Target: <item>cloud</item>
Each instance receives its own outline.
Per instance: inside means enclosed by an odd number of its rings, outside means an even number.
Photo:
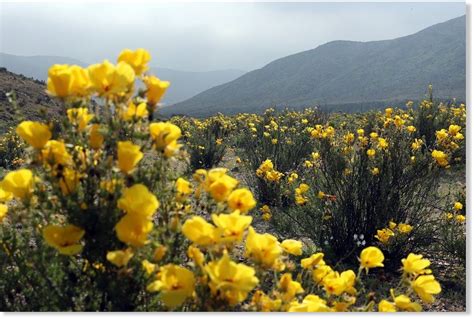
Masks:
[[[135,5],[131,3],[106,4],[96,3],[73,4],[11,3],[2,3],[0,13],[0,51],[20,55],[59,55],[72,57],[91,63],[107,58],[113,60],[122,48],[145,47],[151,51],[155,65],[186,70],[207,70],[231,68],[248,70],[261,67],[274,59],[315,47],[326,42],[338,39],[364,41],[388,39],[411,34],[433,24],[465,14],[465,5],[460,3],[164,3]]]

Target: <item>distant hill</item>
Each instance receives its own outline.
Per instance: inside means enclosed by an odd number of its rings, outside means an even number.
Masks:
[[[247,73],[233,81],[215,87],[203,92],[192,98],[163,109],[165,114],[185,114],[195,116],[205,116],[219,112],[230,114],[241,112],[258,112],[270,106],[282,107],[284,106],[297,107],[321,105],[328,109],[332,106],[359,104],[369,102],[387,102],[421,98],[426,90],[427,85],[432,83],[437,97],[465,100],[466,90],[466,17],[462,16],[427,28],[412,35],[390,40],[365,42],[343,41],[333,41],[313,49],[275,60],[262,68]]]
[[[59,101],[47,95],[45,91],[45,83],[40,81],[10,72],[4,68],[0,68],[0,134],[15,126],[20,118],[31,120],[48,120],[57,117],[62,107]],[[16,100],[18,107],[19,114],[15,114],[15,110],[9,102],[6,94],[14,90],[16,96]]]
[[[170,81],[171,85],[163,100],[164,104],[173,104],[187,99],[203,91],[215,86],[235,79],[245,73],[245,71],[237,70],[220,70],[204,72],[194,72],[174,70],[165,68],[151,67],[150,73],[156,75],[161,79]],[[81,61],[66,57],[44,56],[18,56],[4,53],[0,53],[0,67],[6,67],[9,71],[39,80],[46,80],[49,67],[54,64],[74,64],[82,66],[88,65]]]

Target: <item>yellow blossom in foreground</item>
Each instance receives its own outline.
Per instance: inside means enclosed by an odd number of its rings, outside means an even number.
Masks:
[[[74,225],[59,226],[57,225],[47,225],[43,230],[43,236],[47,244],[52,247],[58,250],[59,254],[70,255],[75,255],[81,252],[83,247],[79,242],[85,234],[84,230]]]
[[[426,268],[430,266],[430,262],[428,259],[424,259],[422,255],[418,255],[416,254],[410,253],[407,258],[402,259],[403,269],[404,272],[417,275],[420,274],[424,274],[428,271],[427,270]]]
[[[3,186],[4,181],[0,181],[0,202],[5,202],[9,201],[13,198],[13,194],[12,193],[5,190]]]
[[[455,202],[454,206],[454,210],[459,211],[463,209],[463,204],[459,202]]]
[[[23,121],[18,125],[16,129],[16,133],[25,141],[34,148],[41,149],[45,146],[48,141],[52,136],[52,134],[48,126],[48,125],[42,123],[30,121]]]
[[[194,293],[195,279],[193,272],[181,266],[172,264],[168,264],[162,267],[161,266],[157,277],[158,279],[148,285],[146,289],[150,292],[160,292],[160,298],[168,308],[175,308],[181,305],[189,297]]]
[[[386,300],[383,300],[379,302],[378,307],[378,311],[381,312],[395,312],[397,311],[396,306],[392,303]]]
[[[72,96],[87,96],[90,85],[89,75],[86,70],[76,65],[60,65],[56,64],[49,68],[48,72],[47,87],[47,92],[51,95],[56,96],[60,98],[64,98]]]
[[[411,284],[411,286],[413,289],[424,302],[429,303],[433,303],[434,299],[433,295],[441,293],[441,287],[438,281],[436,281],[433,275],[423,275],[416,278]]]
[[[316,295],[310,294],[305,297],[301,303],[295,301],[291,303],[289,308],[288,311],[291,312],[330,312],[331,310],[327,305],[326,301],[318,296]]]
[[[232,261],[226,252],[220,260],[209,262],[204,268],[210,279],[209,286],[213,295],[217,295],[221,298],[228,301],[230,305],[234,305],[243,301],[247,298],[249,292],[254,289],[259,282],[258,278],[255,275],[255,271],[253,268],[241,263],[238,264]]]
[[[35,179],[31,170],[27,169],[18,169],[20,170],[10,172],[5,176],[2,182],[2,189],[7,192],[11,193],[16,198],[24,199],[29,197],[33,191],[34,183]]]
[[[377,231],[377,235],[373,236],[378,239],[381,243],[386,244],[389,242],[390,238],[394,236],[395,235],[393,231],[391,229],[385,228],[386,229],[378,230]]]
[[[132,67],[128,64],[124,62],[120,62],[116,65],[114,65],[107,60],[102,63],[92,65],[88,67],[89,76],[91,83],[92,90],[101,96],[111,97],[112,96],[125,94],[131,91],[133,87],[135,78],[135,73]]]
[[[399,229],[400,233],[406,234],[411,232],[413,230],[413,226],[412,226],[408,224],[400,223],[398,226],[398,231]]]
[[[415,302],[412,302],[408,296],[404,295],[400,295],[396,297],[394,297],[394,300],[396,307],[402,310],[412,312],[420,312],[422,309],[421,305]],[[392,288],[391,293],[393,290]]]
[[[124,121],[130,121],[144,118],[148,116],[148,112],[146,103],[141,103],[137,105],[132,102],[130,102],[128,106],[121,116]]]
[[[132,250],[130,249],[124,249],[126,250],[121,250],[109,251],[106,256],[107,260],[113,264],[118,267],[123,267],[127,265],[130,260],[134,255]]]
[[[432,156],[435,160],[439,166],[444,167],[448,165],[448,159],[447,161],[448,155],[443,152],[444,151],[433,150],[432,152]]]
[[[240,242],[243,237],[244,231],[248,228],[252,221],[252,216],[242,216],[238,210],[237,210],[230,214],[218,214],[220,215],[213,214],[212,219],[214,223],[217,227],[217,231],[219,235],[219,241],[224,243],[229,242]]]
[[[123,210],[128,214],[140,216],[144,218],[150,219],[159,207],[159,202],[154,194],[151,193],[145,185],[141,184],[136,184],[131,187],[125,189],[122,194],[121,198],[117,201],[117,207]]]
[[[5,217],[8,211],[8,206],[4,204],[1,204],[0,202],[0,224]]]
[[[55,164],[68,165],[72,160],[72,158],[68,151],[67,151],[65,143],[62,141],[53,140],[49,140],[46,144],[42,151],[42,155],[44,160],[48,162],[52,162]]]
[[[124,49],[119,55],[117,62],[124,62],[130,65],[133,69],[136,75],[140,75],[148,70],[148,62],[150,61],[151,57],[150,53],[146,49],[140,48],[133,51],[129,49]]]
[[[302,255],[302,247],[303,245],[301,241],[299,241],[291,239],[286,239],[288,240],[284,240],[281,244],[281,248],[282,247],[284,251],[290,254],[298,256]]]
[[[166,147],[177,141],[181,136],[181,129],[177,126],[171,123],[167,122],[161,122],[157,123],[150,123],[149,128],[150,135],[154,142],[158,150],[163,151],[167,148]]]
[[[100,133],[100,124],[94,124],[90,126],[89,137],[89,144],[92,149],[97,150],[101,148],[103,144],[104,140],[104,136]]]
[[[77,126],[79,131],[80,131],[84,130],[89,122],[94,116],[94,115],[89,113],[87,108],[71,108],[67,110],[67,115],[70,122],[72,124]]]
[[[249,227],[248,235],[246,239],[245,254],[249,257],[262,264],[267,267],[273,266],[276,260],[280,257],[281,253],[281,248],[276,237],[267,233],[261,234],[256,233],[253,227]]]
[[[310,269],[319,265],[324,265],[325,263],[323,259],[324,258],[324,254],[322,253],[315,253],[309,257],[301,260],[301,267],[305,269]]]
[[[237,180],[227,175],[223,175],[210,184],[209,188],[209,192],[213,199],[219,202],[225,201],[231,193],[233,189],[237,186],[238,182]]]
[[[118,158],[118,166],[120,170],[124,173],[129,174],[143,157],[143,153],[140,150],[140,146],[136,145],[129,141],[123,142],[118,142],[118,152],[117,150]]]
[[[210,245],[217,243],[217,238],[218,234],[215,226],[209,223],[199,216],[193,216],[184,223],[182,227],[182,232],[185,236],[187,238],[197,245],[201,245],[205,246]]]
[[[282,300],[286,302],[290,301],[298,294],[304,293],[304,290],[299,282],[297,281],[292,280],[292,276],[291,273],[286,273],[281,276],[278,286],[279,288],[283,293],[282,298]]]
[[[182,179],[181,177],[177,179],[175,185],[175,189],[177,193],[177,199],[180,201],[186,198],[192,191],[191,183],[183,178]]]
[[[148,235],[153,228],[153,222],[138,215],[128,214],[122,217],[115,227],[116,234],[119,240],[129,245],[136,247],[140,247],[148,243]]]
[[[252,193],[249,189],[245,188],[241,188],[233,191],[230,194],[227,200],[228,206],[233,210],[238,210],[242,213],[246,213],[255,207],[256,203]]]
[[[379,248],[371,246],[366,248],[361,252],[360,257],[360,267],[366,269],[367,273],[369,268],[381,267],[385,266],[383,264],[384,256],[382,252]]]
[[[147,88],[146,95],[149,104],[153,106],[157,104],[165,93],[170,84],[171,83],[167,81],[163,81],[158,78],[154,76],[148,76],[144,78],[144,82]]]

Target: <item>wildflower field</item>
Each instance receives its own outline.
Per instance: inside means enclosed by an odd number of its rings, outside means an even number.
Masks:
[[[298,111],[269,109],[263,114],[216,115],[205,119],[176,116],[166,120],[160,115],[159,102],[171,84],[147,72],[150,55],[145,49],[121,51],[116,64],[107,61],[84,68],[73,65],[52,65],[48,72],[47,92],[64,105],[58,120],[39,122],[25,119],[0,138],[0,268],[0,311],[196,311],[359,312],[431,311],[442,310],[465,310],[466,249],[465,152],[466,108],[462,103],[436,101],[430,86],[426,99],[418,103],[408,101],[406,107],[354,114],[320,112],[316,107]]]

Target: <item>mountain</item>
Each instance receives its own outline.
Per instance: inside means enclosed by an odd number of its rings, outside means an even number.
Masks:
[[[0,133],[3,133],[13,126],[14,128],[20,119],[37,120],[49,120],[56,117],[61,112],[62,107],[59,101],[47,95],[45,91],[45,83],[40,81],[10,72],[4,68],[0,68]],[[16,110],[8,100],[7,93],[14,91],[16,95],[17,110]]]
[[[193,72],[174,70],[165,68],[151,67],[149,72],[163,79],[170,81],[171,85],[163,100],[164,104],[173,104],[187,99],[203,91],[220,84],[233,80],[246,72],[238,70],[222,70],[203,72]],[[9,71],[39,80],[46,80],[49,67],[54,64],[74,64],[86,67],[86,63],[71,58],[50,56],[18,56],[4,53],[0,53],[0,67],[6,67]]]
[[[442,98],[457,98],[465,101],[466,89],[466,17],[462,16],[430,27],[411,35],[390,40],[365,42],[345,41],[333,41],[312,49],[276,60],[259,69],[247,73],[231,82],[220,85],[203,92],[190,99],[163,109],[165,114],[185,114],[195,116],[205,116],[219,112],[230,114],[241,112],[258,112],[270,106],[279,107],[287,106],[298,107],[319,105],[328,107],[349,104],[383,102],[421,98],[428,84],[433,84],[436,96]]]

